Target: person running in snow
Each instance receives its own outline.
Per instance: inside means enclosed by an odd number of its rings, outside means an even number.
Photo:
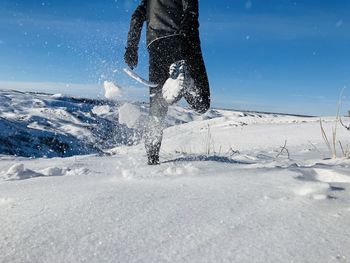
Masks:
[[[148,158],[148,164],[151,165],[159,164],[159,155],[165,123],[165,118],[168,110],[168,106],[175,103],[184,97],[193,110],[201,114],[206,112],[210,106],[210,95],[209,84],[205,66],[202,55],[199,35],[198,8],[198,0],[142,0],[132,15],[124,59],[127,65],[132,69],[138,65],[138,47],[144,22],[147,22],[147,46],[149,54],[149,80],[154,83],[158,83],[158,87],[150,87],[150,102],[149,119],[145,134],[145,146]]]

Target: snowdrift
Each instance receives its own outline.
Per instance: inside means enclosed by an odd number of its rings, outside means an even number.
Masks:
[[[109,100],[98,100],[68,97],[58,94],[54,95],[38,93],[25,93],[17,91],[10,91],[0,90],[0,154],[28,157],[66,157],[70,156],[103,153],[107,150],[122,145],[135,145],[140,143],[148,110],[147,105],[140,103],[117,102]],[[296,121],[296,117],[277,115],[221,110],[212,110],[203,116],[198,115],[190,110],[179,107],[170,107],[167,119],[168,127],[195,121],[202,121],[214,119],[218,121],[227,120],[227,125],[246,125],[256,123],[267,123],[275,121],[284,122]]]
[[[103,149],[120,145],[130,145],[138,142],[139,138],[138,132],[118,123],[118,104],[108,101],[104,101],[74,98],[59,95],[55,95],[32,93],[24,93],[16,91],[0,91],[0,154],[5,154],[29,157],[64,157],[78,155],[97,153],[101,153]]]
[[[202,262],[235,262],[239,263],[272,262],[350,262],[350,229],[348,225],[350,218],[350,159],[343,158],[341,148],[337,147],[338,159],[328,159],[331,155],[322,137],[318,118],[225,110],[212,110],[202,116],[180,107],[170,107],[161,153],[161,165],[148,167],[142,140],[142,132],[147,113],[147,106],[139,103],[79,99],[55,95],[0,91],[0,262]],[[339,126],[336,138],[345,145],[350,144],[350,133]],[[324,129],[330,136],[335,117],[324,118]],[[31,157],[66,157],[62,158],[24,158]]]

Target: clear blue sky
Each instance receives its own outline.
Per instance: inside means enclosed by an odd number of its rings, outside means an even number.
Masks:
[[[202,47],[210,80],[213,98],[213,106],[231,108],[309,114],[335,114],[337,100],[341,89],[345,86],[349,86],[344,95],[350,95],[350,0],[301,0],[297,1],[277,0],[222,0],[218,1],[200,0],[200,15]],[[137,86],[120,70],[125,66],[122,58],[131,14],[139,1],[129,0],[73,0],[69,1],[55,0],[46,1],[22,0],[1,0],[0,11],[0,87],[13,86],[22,89],[35,89],[44,85],[47,91],[57,92],[62,86],[62,92],[83,96],[93,96],[102,91],[96,84],[106,80],[112,80],[123,86]],[[136,70],[147,77],[147,52],[143,41],[140,51],[140,64]],[[147,90],[137,85],[139,98],[147,101]],[[344,109],[350,109],[350,96],[344,97]]]

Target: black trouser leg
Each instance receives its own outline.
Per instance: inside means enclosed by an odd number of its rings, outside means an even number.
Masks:
[[[145,139],[145,147],[150,164],[159,162],[159,153],[163,134],[163,130],[165,127],[165,119],[168,109],[168,107],[162,96],[161,89],[155,88],[150,88],[150,106],[148,123],[146,128]]]
[[[195,90],[191,92],[184,94],[185,99],[194,110],[199,113],[205,113],[209,109],[210,105],[210,94],[209,83],[205,65],[202,54],[199,37],[198,36],[194,36],[188,39],[187,44],[186,53],[186,60],[189,70],[190,76],[194,79],[195,85]]]
[[[168,105],[162,95],[162,88],[169,76],[169,69],[172,64],[180,60],[185,60],[188,65],[191,77],[194,79],[196,88],[196,95],[190,94],[185,95],[185,98],[192,108],[198,112],[203,113],[207,111],[210,105],[209,92],[209,85],[206,71],[200,47],[199,38],[198,42],[190,43],[186,40],[180,37],[171,37],[156,41],[149,47],[149,78],[151,82],[159,84],[156,88],[150,88],[150,107],[148,124],[145,135],[145,146],[149,160],[159,158],[159,152],[161,145],[164,126],[165,128],[165,119],[168,109]]]
[[[179,60],[180,56],[179,51],[178,42],[174,41],[170,41],[166,39],[154,42],[149,49],[149,78],[151,82],[159,84],[156,88],[150,88],[150,105],[148,125],[146,129],[145,142],[146,151],[149,159],[155,159],[159,158],[159,152],[161,145],[163,133],[163,129],[165,128],[165,120],[168,109],[168,105],[162,95],[162,88],[169,76],[169,69],[171,64]]]

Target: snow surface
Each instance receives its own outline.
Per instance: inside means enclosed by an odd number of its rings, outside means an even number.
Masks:
[[[145,152],[138,132],[147,113],[147,106],[135,103],[131,104],[87,100],[47,95],[0,91],[0,136],[2,142],[0,151],[0,262],[350,262],[350,159],[341,158],[341,152],[338,147],[338,158],[333,160],[322,138],[318,118],[314,118],[222,110],[212,110],[202,116],[180,107],[172,107],[169,112],[159,166],[147,166]],[[30,146],[37,136],[68,137],[73,141],[70,152],[48,156],[53,158],[27,158],[28,153],[40,153]],[[123,105],[139,108],[137,129],[119,123],[119,112]],[[350,133],[339,127],[338,138],[345,145],[350,143]],[[334,117],[325,117],[324,127],[329,136],[334,123]],[[79,150],[74,143],[81,143],[86,154],[70,154]],[[123,141],[119,133],[124,133],[130,141]],[[17,149],[17,156],[13,156],[9,149]],[[13,137],[16,132],[24,137]],[[98,146],[87,148],[90,143]],[[282,149],[285,143],[287,151]]]
[[[0,154],[8,154],[29,157],[61,157],[72,156],[80,154],[103,153],[103,149],[114,147],[118,145],[132,145],[140,141],[140,132],[134,129],[130,129],[125,125],[118,122],[118,110],[120,103],[113,101],[105,101],[68,97],[61,95],[53,95],[33,93],[24,93],[16,91],[0,91]],[[143,104],[137,104],[141,112],[145,112]]]

